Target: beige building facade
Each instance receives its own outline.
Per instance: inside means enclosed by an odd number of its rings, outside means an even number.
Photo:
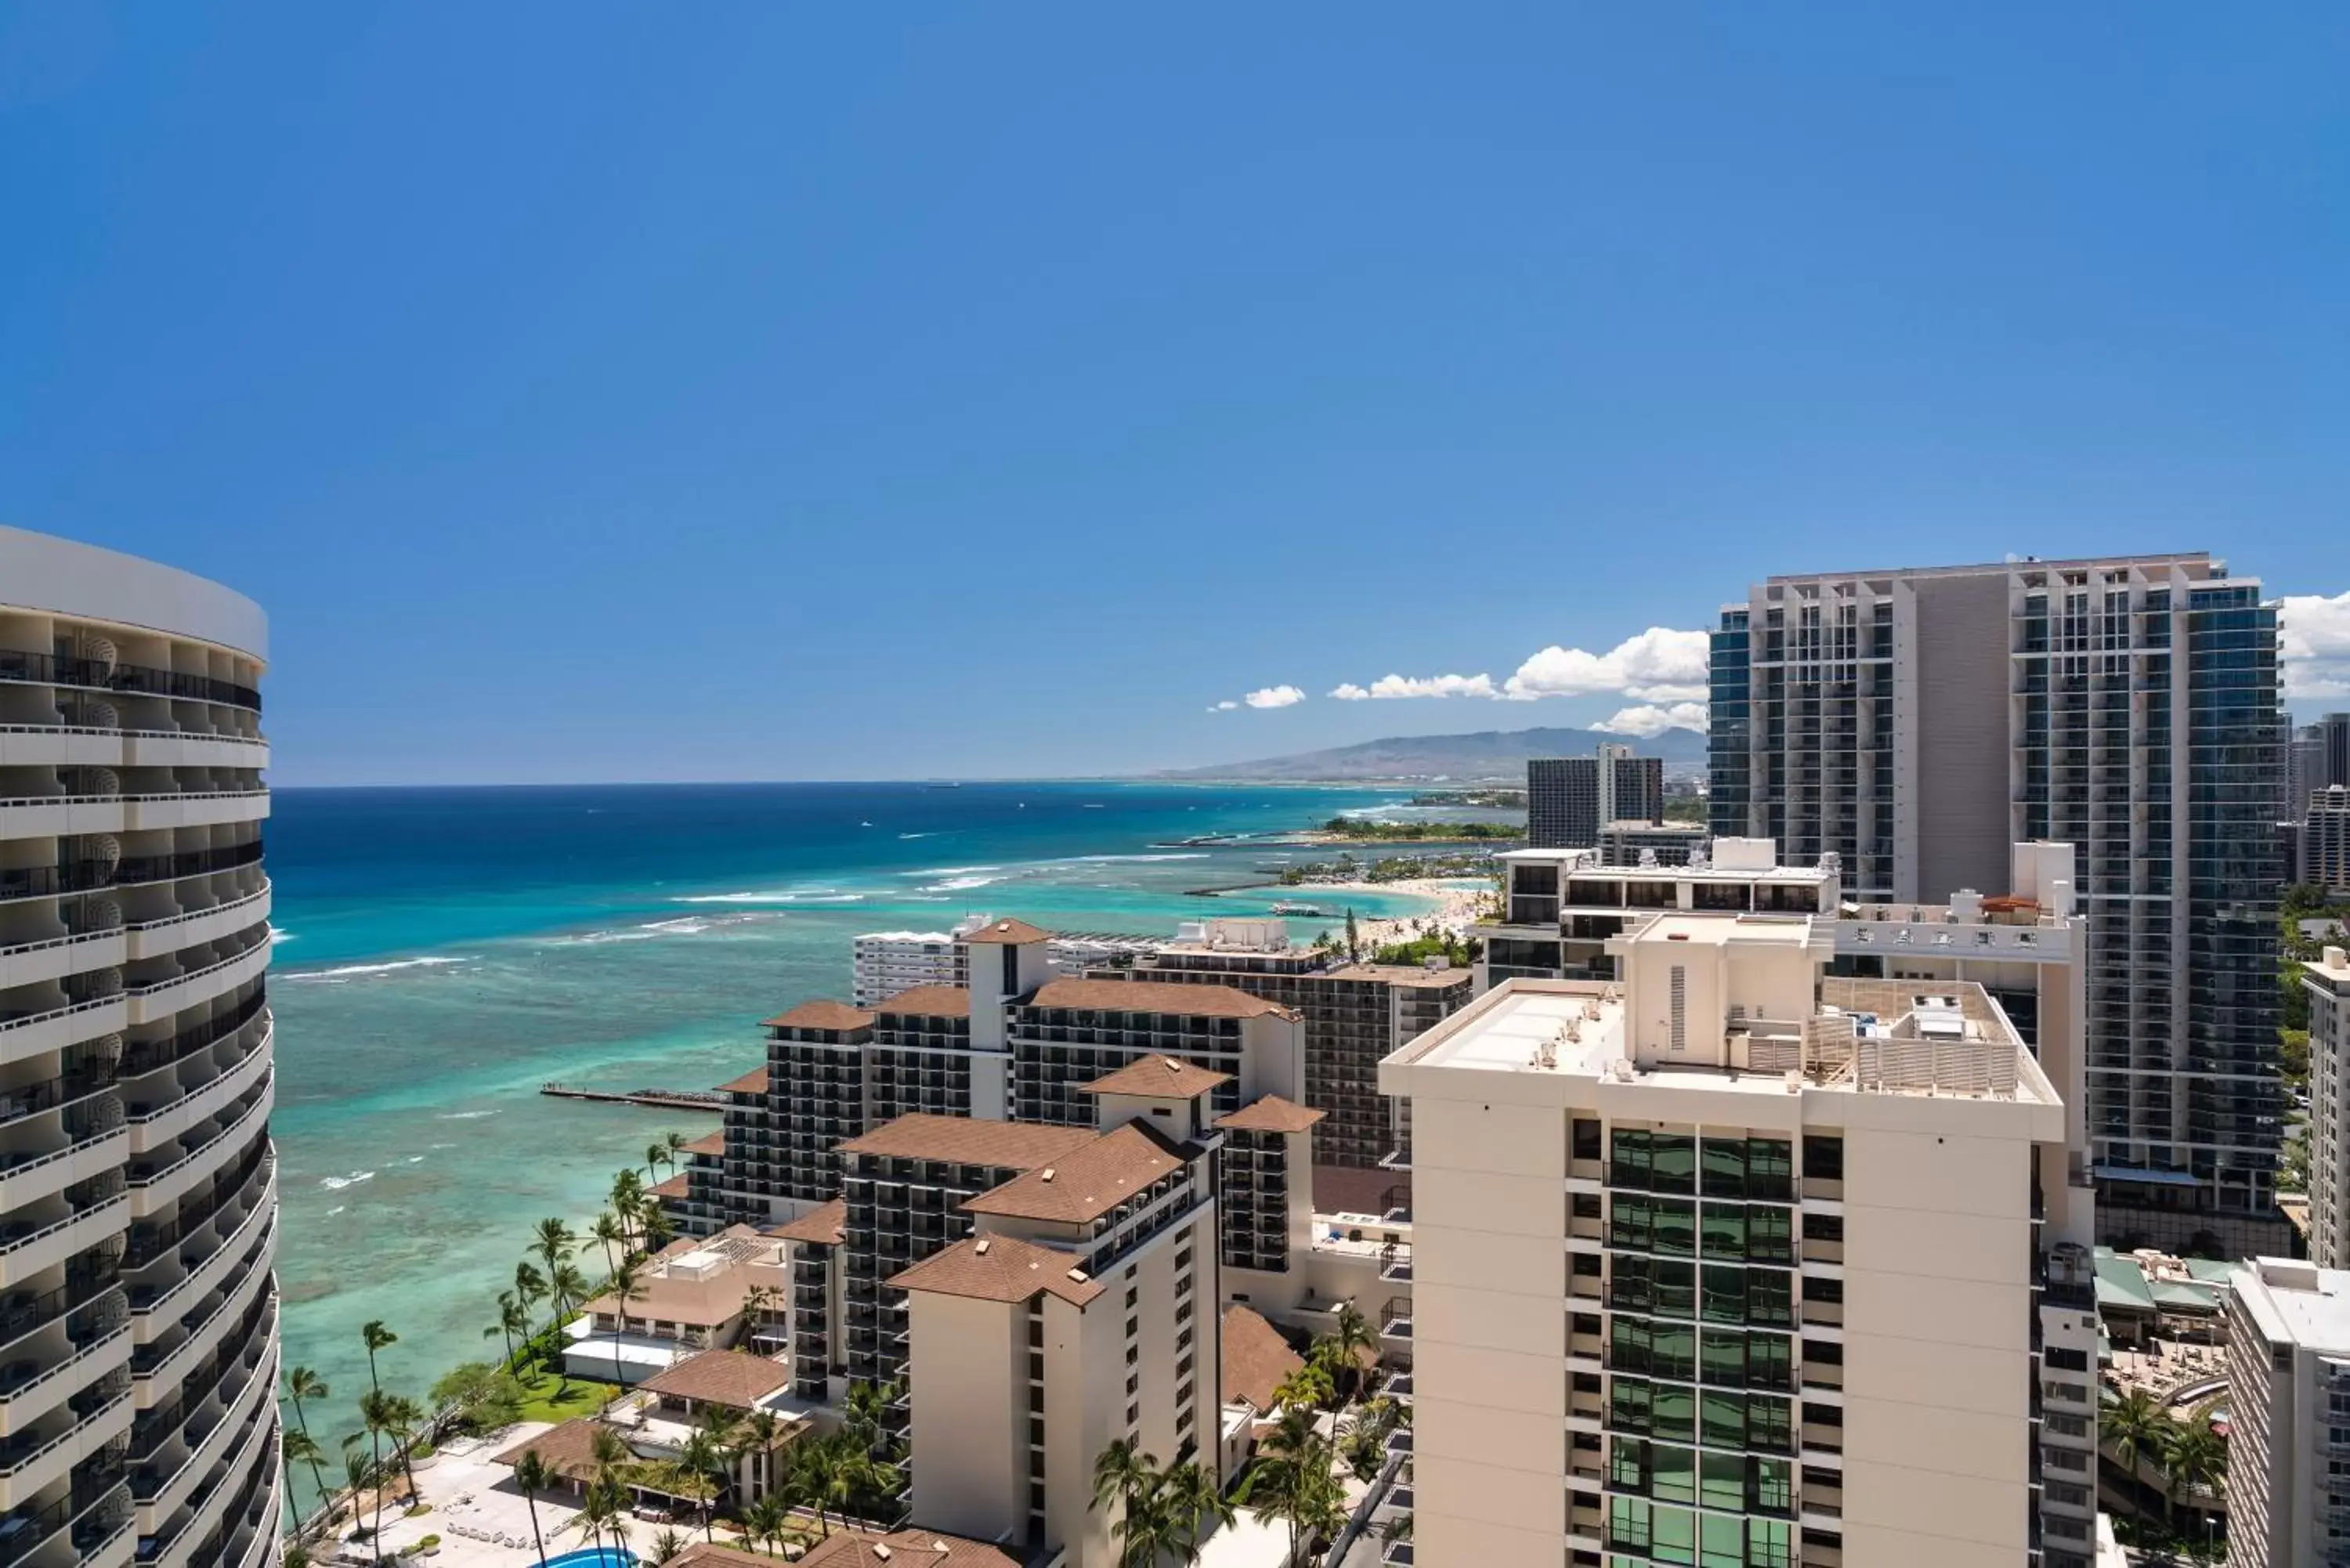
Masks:
[[[2235,1568],[2331,1568],[2350,1561],[2350,1272],[2295,1261],[2260,1258],[2237,1270],[2230,1282],[2226,1311],[2230,1393],[2227,1553]]]

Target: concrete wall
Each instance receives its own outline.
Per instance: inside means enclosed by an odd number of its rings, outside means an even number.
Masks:
[[[1914,579],[1916,707],[1896,713],[1896,728],[1909,727],[1917,762],[1912,815],[1922,826],[1917,843],[1917,887],[1897,889],[1897,898],[1939,900],[1960,888],[1992,888],[2006,877],[2011,837],[2009,814],[2009,582],[2002,574]]]
[[[266,659],[267,619],[258,605],[217,583],[147,560],[64,539],[0,526],[0,602],[78,618],[124,624],[208,641]]]
[[[986,1540],[1013,1524],[1024,1530],[1027,1516],[1028,1397],[1026,1314],[1024,1306],[916,1291],[909,1295],[911,1334],[910,1374],[914,1464],[911,1502],[913,1517],[941,1531]]]

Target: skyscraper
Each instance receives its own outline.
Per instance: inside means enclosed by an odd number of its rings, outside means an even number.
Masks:
[[[2090,919],[2087,1090],[2101,1195],[2099,1220],[2110,1232],[2183,1246],[2207,1236],[2237,1251],[2284,1244],[2272,1199],[2282,1124],[2277,1065],[2276,893],[2287,872],[2275,820],[2284,763],[2278,724],[2276,617],[2255,579],[2230,578],[2222,562],[2197,554],[1773,577],[1723,610],[1712,647],[1711,825],[1717,835],[1773,837],[1794,865],[1837,855],[1850,895],[1864,901],[1936,903],[1962,889],[2001,892],[2012,842],[2056,838],[2074,845],[2076,892]]]
[[[51,538],[0,528],[0,1360],[11,1368],[0,1403],[7,1437],[0,1461],[0,1556],[30,1566],[259,1568],[276,1558],[279,1513],[274,1165],[267,1127],[273,1095],[271,1026],[265,990],[271,893],[261,866],[267,749],[258,727],[266,623],[257,606],[215,585],[151,563]]]
[[[1593,758],[1531,759],[1527,764],[1529,844],[1535,847],[1595,847],[1607,826],[1618,821],[1655,823],[1662,820],[1664,791],[1661,758],[1636,757],[1627,744],[1606,742]]]

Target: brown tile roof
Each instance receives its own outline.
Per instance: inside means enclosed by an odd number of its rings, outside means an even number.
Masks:
[[[962,940],[973,945],[1022,945],[1051,940],[1053,933],[1015,919],[1002,919],[991,922]]]
[[[993,1235],[965,1239],[899,1273],[885,1282],[895,1288],[1007,1303],[1026,1302],[1041,1292],[1048,1292],[1081,1307],[1104,1293],[1104,1287],[1089,1279],[1071,1278],[1072,1270],[1081,1272],[1081,1260],[1073,1254],[1039,1246],[1011,1236]]]
[[[525,1452],[536,1451],[545,1465],[565,1480],[584,1480],[594,1476],[593,1435],[597,1423],[588,1417],[572,1417],[533,1438],[529,1438],[494,1456],[494,1463],[510,1466],[517,1463]]]
[[[715,1542],[692,1542],[675,1555],[658,1564],[656,1568],[775,1568],[777,1560],[764,1553],[755,1553]]]
[[[1434,971],[1421,966],[1363,963],[1343,967],[1328,972],[1328,979],[1371,981],[1392,985],[1441,990],[1466,986],[1473,981],[1473,971],[1465,968]]]
[[[1050,1221],[1082,1223],[1097,1218],[1186,1163],[1163,1137],[1143,1123],[1128,1123],[1046,1164],[963,1202],[963,1211]]]
[[[679,1361],[639,1386],[653,1393],[745,1410],[754,1408],[761,1400],[790,1386],[790,1370],[782,1363],[735,1350],[712,1348]]]
[[[682,1199],[690,1196],[691,1179],[688,1173],[681,1172],[654,1185],[650,1190],[652,1196],[663,1199]]]
[[[723,1155],[724,1151],[724,1136],[722,1129],[692,1140],[681,1146],[681,1152],[691,1155]]]
[[[764,1063],[759,1067],[719,1086],[716,1092],[730,1094],[766,1094],[770,1088],[769,1069]]]
[[[1326,1112],[1298,1105],[1274,1095],[1266,1095],[1240,1110],[1216,1120],[1215,1127],[1228,1129],[1290,1134],[1307,1130],[1325,1118]]]
[[[846,1208],[844,1199],[835,1199],[785,1224],[766,1229],[762,1234],[772,1239],[837,1245],[842,1241],[845,1229]]]
[[[1231,1075],[1197,1066],[1173,1057],[1153,1055],[1140,1058],[1100,1078],[1081,1086],[1085,1092],[1140,1096],[1169,1096],[1181,1100],[1196,1097],[1230,1080]]]
[[[970,1016],[970,993],[965,988],[952,986],[927,985],[914,987],[892,996],[878,1005],[876,1013],[927,1017],[966,1017]]]
[[[812,1548],[800,1559],[801,1568],[1023,1568],[1024,1559],[994,1545],[921,1529],[908,1529],[882,1536],[843,1529]],[[873,1550],[877,1543],[888,1549],[886,1557]],[[766,1568],[775,1568],[772,1559],[763,1559]]]
[[[874,1022],[874,1013],[836,1001],[812,1000],[799,1004],[781,1014],[764,1021],[762,1026],[769,1028],[790,1028],[852,1032],[869,1027]]]
[[[1304,1362],[1269,1322],[1248,1306],[1236,1303],[1224,1307],[1222,1321],[1222,1402],[1229,1404],[1243,1400],[1259,1414],[1269,1414],[1274,1408],[1274,1389],[1291,1373],[1304,1366]]]
[[[1026,1170],[1048,1163],[1095,1139],[1091,1129],[910,1113],[836,1147],[842,1152],[948,1161]]]
[[[1289,1008],[1225,985],[1155,981],[1062,979],[1050,981],[1035,992],[1027,1004],[1035,1007],[1243,1018],[1272,1014],[1293,1018],[1299,1016]]]

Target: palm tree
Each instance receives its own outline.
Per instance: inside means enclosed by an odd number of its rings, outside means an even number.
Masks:
[[[667,1563],[683,1551],[689,1538],[672,1528],[665,1528],[656,1533],[652,1542],[652,1560],[655,1564]]]
[[[658,1200],[648,1199],[641,1213],[641,1223],[647,1251],[659,1252],[676,1239],[676,1228],[665,1208]]]
[[[577,1267],[567,1262],[556,1266],[550,1273],[550,1290],[556,1299],[558,1323],[567,1318],[571,1312],[588,1300],[592,1287]]]
[[[783,1539],[789,1523],[790,1511],[784,1500],[778,1493],[770,1490],[743,1509],[743,1521],[747,1539],[754,1543],[764,1542],[778,1553],[783,1546]]]
[[[2192,1493],[2198,1490],[2216,1490],[2224,1478],[2228,1464],[2227,1440],[2214,1429],[2208,1411],[2183,1422],[2173,1422],[2162,1446],[2161,1461],[2172,1490]],[[2195,1503],[2198,1511],[2208,1515],[2211,1511]]]
[[[600,1247],[604,1254],[608,1276],[614,1268],[613,1247],[616,1243],[625,1244],[625,1236],[615,1216],[608,1210],[598,1213],[580,1248],[583,1253],[592,1247]]]
[[[411,1454],[414,1434],[425,1420],[426,1414],[414,1399],[393,1394],[386,1399],[385,1414],[389,1429],[398,1440],[398,1453],[411,1498],[416,1495]]]
[[[1171,1514],[1181,1521],[1184,1534],[1177,1552],[1186,1564],[1196,1565],[1202,1558],[1204,1539],[1217,1527],[1232,1528],[1238,1515],[1233,1503],[1225,1497],[1215,1470],[1204,1463],[1192,1462],[1175,1466],[1165,1476],[1165,1502]]]
[[[1357,1394],[1365,1376],[1362,1357],[1366,1352],[1375,1355],[1379,1346],[1379,1337],[1367,1318],[1351,1302],[1342,1304],[1333,1326],[1323,1340],[1332,1345],[1347,1376],[1340,1386],[1350,1400]]]
[[[321,1462],[325,1457],[324,1450],[310,1436],[306,1429],[298,1426],[295,1428],[283,1430],[281,1437],[281,1456],[287,1468],[299,1464],[307,1464],[312,1472],[322,1502],[327,1495],[321,1470]]]
[[[1304,1543],[1315,1531],[1326,1527],[1338,1488],[1331,1473],[1331,1448],[1316,1428],[1311,1405],[1287,1401],[1281,1405],[1278,1421],[1260,1442],[1258,1462],[1243,1481],[1237,1496],[1241,1501],[1261,1497],[1260,1512],[1288,1523],[1290,1542],[1286,1561],[1295,1565]]]
[[[381,1392],[377,1363],[378,1352],[396,1342],[398,1336],[380,1320],[370,1320],[362,1326],[362,1336],[368,1356],[371,1390],[369,1400],[362,1403],[362,1412],[372,1444],[372,1456],[376,1471],[376,1521],[380,1527],[382,1488],[380,1440],[384,1428]],[[380,1542],[375,1547],[375,1562],[380,1563]]]
[[[663,1155],[664,1162],[672,1172],[678,1168],[678,1154],[683,1151],[690,1140],[683,1135],[672,1128],[662,1136]]]
[[[380,1452],[381,1438],[390,1426],[390,1399],[379,1387],[362,1396],[359,1402],[360,1412],[372,1451],[371,1467],[374,1483],[373,1493],[374,1505],[371,1541],[374,1544],[376,1562],[380,1563],[380,1532],[382,1503],[388,1477],[381,1464]]]
[[[897,1397],[895,1385],[876,1386],[868,1381],[860,1380],[851,1386],[844,1412],[842,1430],[852,1437],[861,1449],[868,1452],[880,1446],[882,1425],[889,1407]]]
[[[514,1293],[525,1311],[526,1326],[528,1310],[536,1302],[547,1297],[549,1289],[546,1280],[526,1258],[517,1263],[515,1274]]]
[[[680,1451],[678,1465],[681,1470],[710,1484],[709,1496],[702,1501],[702,1510],[706,1542],[713,1540],[712,1526],[712,1506],[725,1473],[723,1449],[707,1429],[696,1429],[689,1434]]]
[[[1334,1397],[1335,1384],[1327,1366],[1318,1358],[1307,1362],[1287,1374],[1275,1387],[1274,1394],[1276,1407],[1303,1407],[1311,1409],[1320,1407]]]
[[[620,1338],[626,1334],[628,1309],[630,1302],[644,1293],[633,1260],[624,1260],[609,1282],[608,1292],[614,1302],[618,1324],[614,1337],[613,1353],[616,1386],[626,1389],[625,1374],[620,1356]]]
[[[515,1365],[516,1334],[528,1337],[528,1324],[526,1311],[513,1291],[503,1291],[498,1295],[498,1321],[482,1331],[484,1338],[503,1334],[506,1351],[504,1365],[510,1371]]]
[[[775,1464],[772,1455],[783,1433],[782,1417],[773,1409],[762,1407],[752,1410],[734,1428],[725,1445],[732,1460],[738,1469],[745,1459],[756,1459],[750,1471],[750,1490],[760,1493],[773,1487]]]
[[[841,1467],[842,1451],[829,1441],[803,1441],[795,1447],[795,1484],[816,1515],[822,1535],[828,1540],[830,1529],[826,1508],[835,1491]]]
[[[2159,1463],[2175,1424],[2163,1407],[2147,1390],[2135,1390],[2107,1407],[2099,1415],[2099,1439],[2113,1449],[2123,1469],[2134,1495],[2143,1487],[2137,1472],[2141,1459]],[[2166,1495],[2163,1507],[2166,1519],[2169,1516],[2169,1501]]]
[[[608,1199],[610,1208],[620,1221],[625,1231],[640,1212],[644,1185],[632,1167],[616,1173]]]
[[[369,1461],[361,1449],[362,1439],[360,1434],[351,1434],[342,1440],[341,1454],[348,1492],[351,1501],[354,1526],[358,1525],[358,1501],[359,1492],[366,1487],[369,1474]]]
[[[541,1259],[550,1274],[576,1246],[577,1239],[569,1225],[560,1218],[546,1218],[537,1222],[534,1232],[535,1240],[531,1250]]]
[[[1093,1506],[1098,1510],[1115,1501],[1122,1508],[1130,1507],[1135,1498],[1158,1482],[1158,1463],[1154,1457],[1142,1450],[1137,1439],[1127,1438],[1112,1441],[1097,1455],[1093,1470],[1094,1489]]]
[[[1155,1568],[1164,1554],[1180,1552],[1189,1542],[1189,1532],[1185,1522],[1171,1507],[1162,1483],[1165,1477],[1153,1477],[1151,1485],[1131,1496],[1118,1519],[1111,1526],[1111,1535],[1118,1544],[1117,1568]]]
[[[516,1485],[525,1497],[533,1528],[534,1539],[542,1568],[546,1561],[544,1540],[536,1509],[536,1499],[539,1492],[549,1490],[556,1478],[536,1449],[526,1449],[514,1467],[514,1478]]]
[[[616,1521],[619,1507],[613,1490],[600,1478],[586,1487],[577,1514],[573,1521],[574,1528],[591,1535],[598,1550],[603,1546],[605,1528]]]
[[[310,1439],[304,1404],[305,1399],[324,1400],[329,1397],[330,1391],[328,1383],[318,1373],[306,1366],[296,1366],[287,1371],[287,1391],[296,1411],[297,1426],[305,1439]],[[318,1458],[312,1458],[309,1462],[322,1503],[328,1496],[319,1469]],[[323,1449],[313,1439],[309,1445],[315,1456],[323,1457]]]
[[[659,1168],[663,1161],[669,1158],[669,1148],[664,1142],[657,1139],[647,1147],[645,1153],[646,1183],[648,1187],[657,1183]]]

